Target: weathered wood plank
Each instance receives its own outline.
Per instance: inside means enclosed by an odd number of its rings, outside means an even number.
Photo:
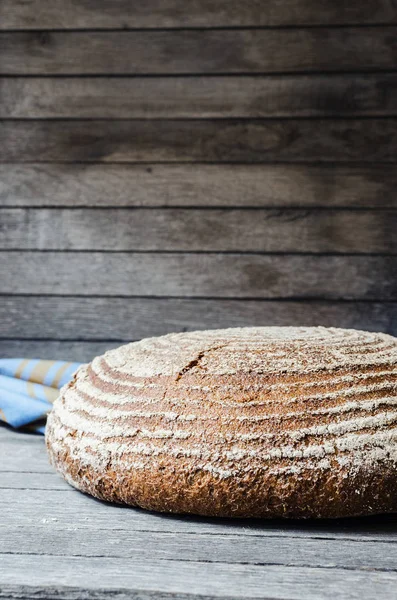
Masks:
[[[394,599],[397,582],[397,572],[352,571],[343,569],[296,567],[273,565],[265,566],[186,562],[137,560],[131,563],[131,559],[98,557],[70,557],[10,555],[2,555],[0,563],[0,582],[2,588],[26,585],[43,588],[63,585],[79,587],[83,590],[98,590],[96,598],[108,598],[112,590],[126,588],[132,592],[130,597],[139,598],[141,590],[172,593],[174,598],[196,595],[231,598],[249,598],[303,600],[332,600],[336,599],[351,600],[380,597],[389,600]]]
[[[336,539],[378,541],[390,542],[397,541],[396,515],[326,521],[322,520],[301,521],[287,520],[239,520],[211,519],[196,517],[176,517],[121,507],[96,501],[66,485],[49,465],[46,470],[42,468],[43,459],[47,462],[43,437],[14,432],[0,427],[0,440],[2,452],[7,456],[8,471],[3,472],[3,462],[0,466],[0,482],[9,481],[12,476],[19,484],[18,494],[14,489],[0,489],[0,504],[4,522],[11,526],[24,527],[37,527],[61,529],[87,530],[150,531],[157,532],[223,535],[235,535],[270,537],[294,537],[316,539]],[[43,477],[48,478],[52,477],[58,481],[57,489],[50,489],[50,484],[40,489],[34,489]],[[21,469],[21,459],[24,455],[26,467]],[[21,485],[25,480],[25,486]]]
[[[0,164],[0,206],[111,206],[191,206],[236,207],[241,206],[266,207],[308,207],[312,206],[335,207],[397,207],[397,173],[394,166],[369,164],[364,166],[347,165],[224,165],[154,164],[150,165],[92,164]]]
[[[181,594],[146,591],[138,590],[140,591],[129,590],[125,588],[108,590],[99,589],[83,590],[79,588],[61,585],[53,586],[47,586],[44,588],[27,585],[10,585],[0,587],[0,598],[8,600],[41,600],[83,600],[108,600],[110,596],[114,600],[192,600],[197,597],[190,594]],[[214,600],[214,597],[200,595],[200,600]]]
[[[198,535],[235,535],[250,537],[316,539],[352,540],[359,541],[397,542],[397,523],[395,515],[327,521],[321,520],[300,521],[296,520],[233,520],[187,516],[167,515],[100,502],[75,490],[68,485],[68,489],[21,489],[17,492],[13,489],[0,489],[0,507],[2,512],[4,523],[22,528],[33,527],[61,530],[103,531],[105,540],[108,531],[149,532]],[[15,452],[23,444],[28,467],[33,471],[38,461],[38,448],[45,459],[44,443],[41,438],[40,444],[27,443],[23,440],[5,446]],[[17,468],[12,472],[17,472],[19,476],[23,475],[16,460]],[[384,546],[383,551],[386,557],[388,546]],[[49,465],[47,473],[54,472]],[[18,438],[24,434],[14,433]],[[4,475],[0,471],[0,479]]]
[[[397,119],[388,119],[262,120],[123,120],[105,121],[101,120],[65,121],[0,121],[0,162],[76,162],[225,162],[308,162],[315,161],[344,163],[353,161],[364,162],[395,162],[397,158]]]
[[[147,31],[89,32],[38,31],[13,33],[0,32],[0,74],[23,75],[124,74],[205,74],[340,71],[394,69],[397,61],[397,47],[395,43],[397,28],[389,26],[364,28],[315,28],[299,29],[291,28],[272,30],[255,29],[241,30]]]
[[[0,338],[25,338],[27,355],[34,355],[35,339],[86,340],[104,339],[119,340],[120,343],[177,331],[185,331],[243,326],[288,325],[312,326],[317,325],[376,330],[397,335],[397,303],[332,302],[320,301],[307,302],[187,299],[169,298],[96,298],[85,297],[2,296],[0,300]],[[73,353],[77,352],[80,357],[84,346],[75,348],[70,341],[63,349],[61,341],[55,348],[53,342],[48,342],[49,348],[47,353],[54,352],[59,359],[63,352],[73,359]],[[8,342],[0,341],[0,350],[12,357],[12,350],[21,355],[24,342],[9,339]],[[21,351],[17,350],[18,344],[22,345]],[[86,355],[91,358],[95,353]],[[7,352],[7,343],[11,345]],[[37,352],[42,351],[39,345]]]
[[[33,252],[0,252],[0,279],[2,283],[2,292],[6,294],[56,294],[126,296],[169,296],[259,298],[299,298],[373,300],[397,300],[397,261],[395,257],[339,256],[254,255],[202,253],[193,254],[67,252],[45,252],[40,254]]]
[[[86,0],[80,3],[73,0],[52,0],[43,4],[43,0],[2,0],[0,7],[0,29],[82,29],[89,28],[104,29],[201,27],[228,27],[298,25],[381,24],[397,23],[397,11],[394,3],[387,0],[368,0],[364,3],[355,1],[347,3],[343,0],[268,0],[262,3],[255,0],[246,0],[242,3],[235,0],[219,0],[212,2],[205,0],[190,0],[188,10],[183,0],[150,0],[132,3],[128,0]]]
[[[138,209],[122,209],[110,212],[104,209],[3,209],[0,214],[0,249],[43,250],[179,251],[284,252],[330,253],[382,253],[397,254],[397,211],[308,210],[236,209],[231,210],[213,209],[167,209],[154,210]]]
[[[50,472],[37,472],[33,473],[12,471],[0,471],[0,489],[29,490],[62,490],[66,491],[70,490],[70,486],[54,471]],[[17,443],[26,444],[25,436]],[[20,432],[13,434],[19,436],[21,436]],[[1,436],[0,438],[0,446],[2,438]],[[0,436],[2,433],[0,430]]]
[[[84,590],[84,596],[82,596],[83,592],[79,588],[61,585],[53,586],[47,586],[43,588],[28,585],[4,586],[0,587],[0,598],[8,600],[39,600],[83,600],[99,600],[103,599],[108,600],[110,593],[105,590]],[[132,590],[122,589],[110,591],[112,600],[129,600],[133,599],[140,600],[182,600],[182,596],[177,597],[175,594],[167,594],[155,592],[144,592],[140,591],[137,595]],[[192,600],[193,596],[184,595],[183,600]],[[211,600],[207,597],[201,596],[199,600]]]
[[[235,118],[340,116],[395,116],[397,112],[397,74],[381,73],[369,75],[334,75],[239,77],[94,78],[0,78],[0,118],[215,118]]]
[[[0,480],[3,471],[10,472],[17,472],[21,473],[26,472],[47,473],[51,473],[53,470],[49,463],[44,447],[43,439],[35,440],[33,434],[31,442],[26,443],[25,439],[18,439],[19,435],[23,436],[23,434],[12,432],[16,439],[10,441],[9,436],[5,434],[2,426],[0,429],[0,450],[1,454],[0,471]],[[0,493],[4,492],[7,493],[11,490],[0,490]],[[16,499],[16,491],[12,491]],[[18,498],[22,490],[21,489],[18,493]],[[28,493],[32,493],[31,489]]]
[[[345,540],[300,538],[298,553],[296,537],[245,536],[233,532],[233,526],[224,525],[224,534],[218,535],[199,533],[193,535],[189,533],[144,532],[124,530],[107,530],[105,536],[103,530],[91,530],[87,536],[87,530],[75,528],[72,535],[70,529],[62,529],[50,521],[37,526],[19,526],[16,521],[14,525],[7,523],[2,528],[2,553],[63,556],[103,557],[153,561],[172,560],[180,562],[205,562],[218,563],[263,565],[267,564],[303,567],[354,569],[365,570],[369,569],[397,571],[397,543],[380,543],[376,541]],[[46,506],[39,513],[45,514]]]
[[[25,357],[46,359],[65,360],[75,362],[88,362],[98,355],[102,354],[107,350],[116,347],[120,345],[120,341],[88,341],[74,340],[68,341],[60,340],[37,339],[33,340],[27,339],[0,339],[0,358],[6,358]],[[48,313],[46,318],[48,319]]]

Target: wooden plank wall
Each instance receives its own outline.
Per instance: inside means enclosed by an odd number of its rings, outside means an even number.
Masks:
[[[3,356],[29,355],[84,360],[124,341],[178,330],[260,324],[317,324],[375,329],[397,334],[397,3],[389,0],[243,0],[144,0],[1,0],[0,13],[0,351]]]

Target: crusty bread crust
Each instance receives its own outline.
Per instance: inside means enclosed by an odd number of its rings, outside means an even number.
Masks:
[[[67,481],[79,489],[98,498],[159,511],[230,517],[337,517],[397,511],[397,339],[384,334],[329,328],[244,328],[175,334],[142,340],[111,351],[80,368],[71,382],[63,388],[48,419],[46,440],[51,462]]]

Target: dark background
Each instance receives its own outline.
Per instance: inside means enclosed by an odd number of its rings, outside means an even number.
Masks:
[[[143,2],[104,0],[0,0],[0,355],[84,360],[122,342],[173,331],[243,325],[329,325],[383,330],[397,334],[397,168],[397,1],[243,0],[147,0]]]

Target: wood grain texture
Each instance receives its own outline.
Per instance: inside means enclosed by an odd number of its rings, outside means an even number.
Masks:
[[[34,340],[26,339],[0,339],[0,357],[5,358],[26,357],[53,360],[63,360],[75,362],[90,362],[94,357],[120,345],[120,341],[110,341],[52,340],[39,338]]]
[[[355,302],[342,303],[322,301],[257,301],[162,298],[117,298],[18,296],[3,296],[0,300],[0,340],[5,337],[7,341],[0,341],[0,349],[4,353],[10,343],[9,353],[15,348],[16,355],[34,355],[34,339],[67,340],[116,340],[109,345],[160,335],[177,331],[187,331],[244,326],[294,326],[298,325],[311,326],[319,325],[374,330],[397,335],[397,303]],[[61,341],[55,349],[54,342],[49,342],[48,352],[43,341],[46,354],[53,351],[62,359],[62,350],[74,359],[73,352],[82,352],[84,347],[75,349],[70,341],[63,349]],[[84,356],[84,361],[95,356],[93,352]],[[20,337],[25,337],[26,349],[23,341],[14,341]],[[37,356],[41,356],[42,349],[37,348]]]
[[[286,565],[290,567],[302,567],[329,568],[396,571],[397,551],[397,543],[388,543],[386,552],[382,544],[375,541],[344,540],[322,539],[300,538],[298,551],[295,537],[244,536],[233,532],[233,526],[222,535],[181,533],[153,532],[145,532],[122,530],[92,530],[89,537],[89,544],[87,548],[87,530],[76,528],[71,537],[70,530],[58,527],[56,521],[51,528],[45,523],[34,526],[5,525],[2,529],[2,554],[24,554],[60,556],[81,556],[119,558],[135,561],[156,561],[171,560],[183,563],[190,562],[208,563],[208,556],[212,557],[210,563],[246,564],[257,565],[261,564]]]
[[[0,162],[7,162],[151,162],[219,162],[262,163],[278,161],[283,162],[377,162],[395,162],[397,155],[397,119],[273,120],[225,120],[125,120],[104,121],[100,120],[66,121],[0,121]]]
[[[370,0],[365,2],[337,0],[268,0],[264,3],[257,0],[246,0],[242,3],[235,0],[219,0],[212,2],[205,0],[190,0],[188,11],[184,0],[148,0],[144,3],[132,3],[128,0],[86,0],[82,1],[70,0],[2,0],[0,7],[0,29],[85,29],[94,28],[113,29],[200,27],[231,27],[254,26],[360,24],[397,23],[397,10],[394,3],[387,0]]]
[[[258,298],[298,298],[374,300],[397,300],[397,261],[395,257],[341,256],[312,256],[198,253],[191,254],[70,252],[66,254],[61,252],[31,252],[5,251],[0,253],[0,279],[2,283],[2,292],[6,294],[29,294],[135,296],[169,296]]]
[[[27,438],[31,437],[32,443],[21,443],[22,439],[15,439],[10,442],[8,432],[3,430],[2,424],[0,427],[0,447],[2,459],[0,465],[0,479],[3,471],[24,473],[25,471],[39,473],[44,472],[49,473],[53,470],[49,464],[43,444],[42,440],[38,443],[34,443],[34,436],[26,434]],[[15,436],[16,432],[9,432]],[[2,583],[0,578],[0,589]],[[0,490],[7,492],[8,490]],[[21,523],[23,523],[23,517]]]
[[[105,541],[109,531],[154,532],[164,534],[215,535],[219,536],[236,535],[246,538],[260,537],[267,538],[291,538],[321,540],[327,537],[331,540],[344,540],[370,542],[397,543],[396,515],[388,515],[369,518],[359,518],[332,520],[261,520],[217,519],[183,516],[173,517],[157,513],[152,513],[97,501],[83,495],[68,485],[58,489],[22,489],[16,492],[14,488],[0,488],[0,506],[8,525],[14,524],[20,527],[62,530],[73,528],[74,531],[84,531],[88,538],[93,530],[102,531]],[[31,481],[32,475],[36,474],[39,482],[43,476],[50,477],[54,472],[48,464],[48,471],[29,472],[40,459],[47,460],[42,438],[25,440],[28,434],[20,434],[19,446],[24,445],[23,452],[27,460],[25,472],[20,470],[20,462],[17,457],[10,465],[13,469],[5,472],[0,467],[0,479],[13,473],[20,480],[24,475],[28,475],[27,481]],[[18,444],[5,441],[1,444],[8,457],[17,451]],[[17,510],[20,517],[19,524],[13,516]],[[389,546],[383,546],[384,554]],[[34,458],[28,459],[30,452]],[[14,436],[19,434],[9,432]]]
[[[0,249],[46,250],[175,251],[204,251],[316,253],[354,253],[363,254],[380,253],[397,254],[397,211],[312,210],[232,209],[165,209],[149,210],[136,208],[113,211],[109,219],[109,210],[103,209],[2,209],[0,216]]]
[[[107,600],[111,596],[112,600],[192,600],[195,596],[188,594],[179,594],[148,591],[138,591],[128,590],[124,588],[108,590],[95,590],[84,589],[84,591],[79,588],[67,586],[46,586],[45,589],[33,586],[7,586],[0,588],[0,598],[8,600],[30,600],[34,598],[38,600],[81,600],[83,594],[84,600]],[[200,595],[200,600],[213,600],[213,597]]]
[[[84,593],[84,600],[100,600],[103,598],[108,600],[110,592],[103,590],[84,590],[84,592],[79,588],[61,585],[62,586],[46,586],[45,589],[39,587],[29,586],[18,586],[3,586],[0,590],[0,598],[10,600],[30,600],[34,598],[38,600],[76,600],[81,600]],[[112,590],[111,594],[112,600],[130,600],[134,598],[141,600],[178,600],[175,595],[162,594],[149,592],[140,592],[137,594],[131,591],[123,589]],[[191,600],[192,597],[185,596],[183,600]],[[200,600],[209,600],[207,597],[202,596]]]
[[[128,527],[128,519],[117,519],[114,531],[109,527],[102,527],[103,519],[99,518],[99,527],[81,525],[77,523],[72,537],[67,522],[51,516],[46,518],[45,513],[36,507],[37,522],[22,527],[12,523],[4,526],[4,551],[15,554],[23,547],[23,553],[61,555],[82,555],[137,558],[172,559],[184,562],[206,562],[209,553],[213,562],[258,564],[270,562],[269,552],[273,550],[272,563],[296,566],[337,567],[386,570],[396,571],[395,554],[397,550],[395,530],[395,517],[374,517],[370,523],[371,533],[363,522],[357,521],[348,528],[340,521],[334,524],[329,522],[317,527],[313,522],[299,526],[295,520],[289,527],[277,522],[263,526],[258,522],[246,521],[246,529],[243,522],[225,521],[223,527],[214,527],[204,521],[174,523],[167,521],[158,527],[155,520],[146,519],[142,513],[130,517],[131,531]],[[67,502],[71,499],[69,485],[48,473],[12,473],[13,477],[19,479],[36,476],[38,482],[52,479],[59,480],[60,489],[44,488],[40,491],[48,490],[54,502]],[[38,499],[45,508],[45,494],[31,498]],[[79,503],[72,497],[72,504],[78,511]],[[89,506],[82,512],[88,521]],[[84,543],[88,535],[90,540],[89,549]],[[1,480],[5,479],[10,473],[1,473]],[[297,537],[302,553],[297,552]],[[108,515],[115,506],[107,506]],[[18,504],[18,508],[29,511],[26,507]],[[330,536],[325,540],[326,531]]]
[[[397,112],[397,74],[379,73],[370,75],[257,76],[211,77],[101,78],[39,78],[0,78],[0,118],[106,118],[111,119],[132,118],[254,118],[334,116],[395,116]]]
[[[280,599],[299,600],[304,597],[309,600],[342,598],[346,600],[375,597],[393,598],[397,581],[397,573],[323,568],[293,567],[274,565],[240,565],[221,563],[178,562],[177,570],[175,561],[155,561],[135,560],[131,569],[131,560],[121,558],[93,557],[1,555],[0,568],[0,581],[4,586],[23,585],[41,587],[58,585],[62,583],[84,589],[97,589],[100,580],[102,593],[99,598],[109,597],[109,593],[115,589],[126,588],[134,592],[133,598],[138,598],[141,591],[153,591],[153,584],[158,592],[172,594],[174,598],[196,595],[206,595],[210,597]],[[153,583],[153,573],[156,573],[156,583]]]
[[[27,472],[5,471],[1,471],[0,478],[0,489],[29,490],[62,490],[66,491],[70,490],[69,485],[54,472],[43,473]],[[24,437],[20,441],[20,443],[26,443]],[[3,439],[0,443],[3,448],[4,443]],[[0,434],[3,438],[2,432],[0,430]]]
[[[348,165],[243,165],[219,164],[215,165],[161,164],[142,165],[92,164],[0,164],[0,206],[17,207],[75,206],[132,207],[146,206],[217,207],[354,207],[397,208],[397,172],[393,165],[369,164],[364,166]]]
[[[213,74],[295,72],[322,72],[394,69],[397,61],[397,26],[361,28],[291,28],[272,30],[255,29],[239,30],[141,31],[95,32],[64,32],[60,31],[0,32],[0,74],[17,75],[29,75],[118,74]]]

